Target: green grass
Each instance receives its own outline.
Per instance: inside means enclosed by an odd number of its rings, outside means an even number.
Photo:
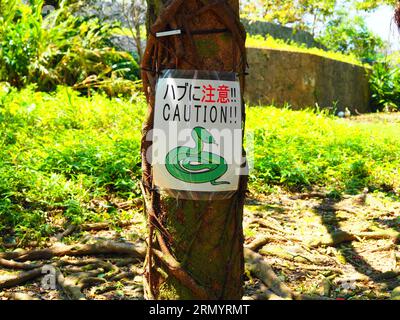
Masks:
[[[356,65],[363,66],[363,64],[356,56],[352,55],[346,55],[338,52],[328,51],[323,50],[318,48],[308,48],[304,45],[298,44],[293,42],[291,43],[285,42],[284,40],[276,39],[270,36],[265,37],[261,36],[256,36],[248,35],[247,37],[246,46],[254,48],[264,48],[280,50],[288,51],[305,53],[320,56],[326,58],[335,60]]]
[[[20,92],[12,91],[7,94],[0,89],[0,235],[10,234],[23,235],[28,239],[36,239],[51,234],[54,220],[79,223],[86,221],[99,221],[113,217],[118,213],[112,206],[93,207],[93,200],[106,198],[106,196],[126,199],[139,196],[137,181],[140,175],[140,161],[139,152],[140,130],[144,113],[143,99],[139,98],[140,102],[115,99],[111,100],[104,96],[97,94],[91,98],[79,97],[78,93],[66,88],[60,88],[55,94],[37,93],[29,89]]]
[[[98,221],[121,218],[121,214],[112,203],[139,197],[140,159],[139,150],[142,124],[145,115],[146,105],[141,94],[131,99],[110,99],[98,93],[88,99],[69,89],[61,87],[53,94],[36,92],[32,89],[17,91],[4,88],[0,86],[0,240],[15,240],[22,241],[44,239],[56,231],[57,226],[70,222]],[[400,165],[400,127],[393,124],[350,122],[319,113],[308,111],[298,112],[270,107],[257,107],[248,109],[248,133],[254,133],[255,168],[251,173],[250,186],[253,192],[269,192],[275,186],[296,190],[320,187],[337,194],[345,192],[356,193],[366,187],[380,191],[390,192],[399,188],[398,169]]]
[[[255,107],[248,112],[248,129],[254,133],[254,169],[251,175],[252,188],[259,191],[267,189],[272,185],[279,185],[290,189],[299,190],[306,188],[321,187],[336,193],[357,193],[367,187],[371,190],[392,192],[400,188],[400,178],[398,172],[400,165],[400,127],[394,123],[375,122],[363,123],[341,119],[321,113],[315,113],[311,111],[293,111],[286,109]]]

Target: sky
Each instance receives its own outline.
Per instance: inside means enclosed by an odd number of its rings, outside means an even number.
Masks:
[[[383,6],[378,9],[372,13],[366,14],[366,20],[368,25],[372,31],[381,36],[383,40],[387,41],[391,44],[392,50],[400,50],[400,33],[394,23],[393,18],[393,7],[387,6]]]

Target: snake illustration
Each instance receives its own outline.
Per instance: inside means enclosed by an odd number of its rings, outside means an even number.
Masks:
[[[225,181],[216,182],[228,171],[228,166],[225,159],[218,155],[208,152],[203,151],[204,144],[217,144],[214,138],[204,127],[195,127],[191,134],[196,144],[195,148],[185,147],[178,147],[169,152],[166,158],[166,168],[173,177],[183,182],[199,184],[210,183],[214,185],[231,184]]]

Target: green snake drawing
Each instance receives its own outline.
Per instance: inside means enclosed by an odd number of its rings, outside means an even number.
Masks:
[[[223,181],[216,181],[219,179],[227,172],[228,166],[225,159],[218,155],[208,152],[203,151],[204,144],[217,144],[214,138],[204,127],[195,127],[191,134],[196,144],[195,148],[185,147],[178,147],[169,152],[166,158],[166,168],[173,177],[184,182],[198,184],[210,183],[213,185],[231,184],[229,182]]]

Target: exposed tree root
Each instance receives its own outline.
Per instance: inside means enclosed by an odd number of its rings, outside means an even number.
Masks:
[[[6,293],[4,296],[10,300],[19,300],[23,301],[36,300],[41,300],[31,295],[25,293],[15,292],[17,293],[11,292],[13,293]]]
[[[76,228],[77,230],[77,225],[73,224],[70,224],[64,231],[56,235],[51,239],[53,243],[54,242],[60,241],[64,238],[70,235],[75,232]]]
[[[107,281],[107,280],[103,278],[95,277],[86,277],[79,280],[79,283],[82,289],[83,289],[95,286],[102,285],[108,282]]]
[[[130,226],[135,222],[132,221],[121,221],[116,223],[110,222],[105,222],[97,223],[83,224],[79,229],[83,231],[97,231],[106,230],[111,228],[115,226],[118,227],[122,228]]]
[[[114,267],[114,265],[105,261],[95,258],[77,260],[66,257],[64,257],[60,259],[60,261],[59,265],[63,265],[80,266],[86,266],[87,269],[88,267],[95,268],[102,268],[106,270],[112,270]]]
[[[343,270],[342,270],[338,268],[326,266],[319,266],[315,265],[299,264],[297,262],[295,268],[297,269],[311,271],[315,271],[332,272],[338,274],[343,274]]]
[[[285,300],[285,299],[277,295],[266,287],[265,286],[261,286],[261,291],[251,296],[252,299],[257,300]]]
[[[134,266],[132,266],[129,272],[123,272],[113,276],[114,277],[109,278],[110,281],[122,281],[120,280],[132,278],[138,275],[142,275],[143,274],[143,270]]]
[[[302,242],[302,240],[288,234],[286,230],[285,230],[279,226],[278,222],[277,222],[270,218],[266,219],[262,218],[264,219],[255,219],[250,222],[249,225],[256,224],[262,227],[270,230],[274,232],[279,234],[279,236],[274,235],[275,240],[289,241],[298,242]]]
[[[111,263],[99,259],[93,258],[79,260],[64,256],[74,256],[104,254],[131,254],[140,259],[144,258],[144,248],[130,243],[118,243],[110,241],[87,245],[88,244],[79,244],[71,246],[55,246],[50,248],[20,252],[3,253],[2,256],[11,257],[19,261],[36,260],[46,260],[56,257],[63,257],[53,264],[57,269],[56,274],[58,284],[69,299],[78,300],[86,299],[82,291],[83,289],[91,286],[106,285],[107,280],[112,281],[118,281],[143,274],[143,270],[136,267],[131,267],[129,272],[119,272],[119,268]],[[278,277],[262,256],[249,249],[245,249],[245,256],[247,269],[264,283],[271,290],[277,295],[285,299],[291,299],[295,296],[292,292]],[[198,286],[180,267],[179,263],[172,258],[169,254],[153,249],[155,255],[162,263],[166,265],[170,273],[185,284],[189,288],[195,292],[199,299],[209,299],[204,289]],[[7,277],[0,281],[0,288],[13,287],[38,277],[42,274],[42,268],[38,268]],[[29,266],[33,266],[19,262],[15,262],[14,267]],[[106,271],[110,273],[103,278],[96,277],[97,275]],[[66,273],[74,273],[65,277],[59,268],[64,267]]]
[[[377,230],[379,231],[369,232],[365,232],[357,234],[355,235],[359,238],[361,238],[367,240],[374,240],[387,239],[391,239],[397,242],[400,238],[400,234],[398,232],[391,230]]]
[[[0,254],[0,266],[11,269],[28,271],[0,277],[0,289],[17,286],[41,276],[42,272],[41,264],[24,263],[24,261],[33,261],[48,260],[59,256],[59,260],[53,261],[52,265],[56,268],[57,283],[69,299],[78,300],[86,299],[82,291],[83,289],[94,286],[101,286],[93,291],[99,294],[116,289],[115,282],[136,277],[143,274],[143,270],[135,266],[131,266],[127,272],[121,272],[118,266],[126,266],[133,263],[144,260],[145,248],[138,244],[109,241],[102,241],[94,244],[56,245],[49,248],[18,252],[8,252]],[[294,293],[279,278],[262,255],[255,252],[253,252],[275,238],[271,234],[254,239],[244,250],[246,267],[250,272],[268,287],[256,298],[260,299],[287,299],[320,300],[329,298],[317,296],[305,296]],[[161,246],[161,250],[153,249],[153,253],[167,268],[172,275],[184,283],[195,291],[199,299],[209,299],[204,290],[195,283],[192,278],[181,269],[179,263],[170,254],[163,252],[167,249]],[[293,267],[309,271],[330,271],[337,274],[343,274],[342,270],[327,265],[319,266],[303,264],[296,262]],[[88,256],[100,254],[119,254],[133,256],[128,258],[106,259],[110,261],[95,258],[76,259],[71,256]],[[380,236],[393,238],[394,232],[377,232],[358,233],[357,236],[367,236],[375,239]],[[359,240],[353,235],[343,232],[335,239],[334,244],[342,243],[346,237]],[[393,278],[399,275],[397,271],[380,275],[380,278]],[[107,273],[102,277],[97,277],[101,273]],[[18,297],[9,296],[17,300]]]
[[[0,266],[8,269],[25,270],[30,270],[41,267],[42,265],[37,264],[25,263],[18,262],[11,260],[0,258]]]
[[[43,249],[38,249],[30,251],[16,252],[8,252],[0,254],[0,258],[7,259],[12,259],[18,261],[27,261],[48,260],[54,257],[69,256],[77,256],[101,254],[129,254],[135,257],[144,258],[145,254],[145,248],[141,245],[130,243],[124,243],[112,241],[103,241],[93,244],[80,244],[65,246],[67,245],[56,245],[52,247]]]
[[[304,294],[296,294],[294,295],[296,300],[312,300],[317,301],[328,300],[334,300],[333,298],[322,296],[302,295]]]
[[[253,251],[257,251],[261,248],[268,243],[272,241],[276,241],[276,239],[274,236],[266,235],[262,235],[264,236],[259,236],[255,238],[252,242],[245,246],[249,249]]]
[[[108,280],[113,281],[117,281],[138,275],[143,274],[142,270],[135,267],[131,267],[129,272],[119,273],[119,268],[111,263],[94,258],[81,260],[72,259],[64,256],[77,256],[103,254],[128,254],[140,259],[144,259],[145,249],[138,245],[130,243],[122,243],[110,241],[107,241],[94,244],[79,244],[71,246],[59,245],[44,249],[39,249],[21,252],[9,252],[0,254],[3,257],[12,258],[19,261],[29,261],[48,260],[54,257],[64,257],[52,264],[57,268],[56,276],[58,284],[69,299],[78,300],[86,299],[81,290],[91,286],[105,284]],[[171,256],[160,251],[155,250],[154,254],[167,266],[173,276],[182,281],[191,289],[195,291],[199,299],[207,299],[208,297],[203,289],[198,286],[180,267],[179,263],[174,260]],[[0,288],[13,287],[38,277],[42,274],[42,268],[37,268],[32,270],[7,277],[0,281]],[[32,266],[21,262],[10,261],[2,258],[3,263],[18,268]],[[60,269],[63,265],[66,273],[74,273],[65,277],[63,273]],[[108,272],[104,278],[98,278],[97,275],[106,271]],[[90,271],[87,269],[95,269]]]
[[[350,233],[340,230],[339,230],[325,237],[317,239],[310,241],[309,245],[312,247],[326,246],[330,246],[334,247],[339,245],[343,243],[355,241],[370,240],[391,239],[394,241],[399,241],[400,235],[398,232],[389,230],[381,230],[372,232]]]
[[[18,286],[19,285],[28,281],[36,278],[42,275],[42,268],[37,268],[32,270],[24,272],[21,272],[17,274],[14,274],[0,278],[0,289]]]
[[[293,299],[294,295],[290,288],[285,285],[279,278],[272,269],[263,257],[259,254],[251,250],[246,248],[244,252],[246,263],[246,268],[255,276],[259,279],[271,290],[277,294],[281,297],[285,299]]]
[[[97,288],[93,288],[91,291],[92,296],[93,295],[102,294],[115,290],[117,290],[119,286],[116,284],[106,284]]]
[[[180,265],[171,255],[167,255],[162,252],[158,250],[153,249],[153,252],[158,259],[167,267],[171,275],[177,279],[184,285],[193,292],[197,299],[204,300],[210,299],[214,298],[208,295],[206,290],[197,284],[192,278],[192,277],[183,270]]]
[[[329,246],[330,246],[334,247],[346,242],[352,242],[350,241],[360,240],[354,235],[340,230],[324,237],[309,241],[309,247]]]
[[[59,286],[60,286],[67,297],[68,299],[73,300],[86,300],[85,296],[82,292],[82,286],[78,284],[79,280],[75,277],[64,277],[64,276],[60,270],[58,268],[57,273],[57,282]]]
[[[111,263],[96,258],[80,260],[73,260],[69,258],[62,258],[58,263],[59,266],[65,265],[69,266],[65,270],[70,273],[83,273],[89,271],[87,270],[92,270],[93,276],[103,272],[107,272],[105,278],[108,279],[113,277],[120,272],[119,267]],[[76,267],[75,271],[72,267]],[[97,274],[96,272],[97,269]],[[87,275],[90,276],[92,275]]]
[[[108,221],[110,222],[90,223],[83,224],[79,226],[75,224],[71,224],[62,232],[56,235],[52,238],[53,242],[57,242],[70,235],[77,231],[96,231],[107,230],[115,226],[118,227],[122,228],[127,227],[133,224],[135,222],[131,221],[120,221],[116,223],[112,222]]]

